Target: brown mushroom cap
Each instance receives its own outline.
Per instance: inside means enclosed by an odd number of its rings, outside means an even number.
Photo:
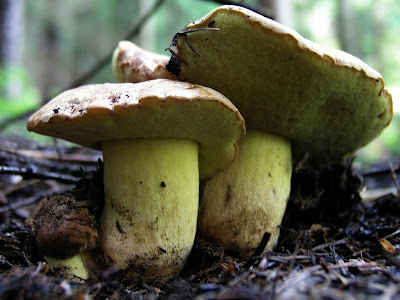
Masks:
[[[171,79],[176,80],[175,76],[166,70],[166,66],[168,62],[169,58],[168,56],[154,53],[141,48],[129,41],[120,41],[113,54],[112,65],[114,76],[118,82],[130,82],[134,83],[144,81],[156,79]]]
[[[70,258],[95,247],[97,240],[97,233],[95,220],[87,208],[73,194],[67,193],[62,194],[54,194],[44,198],[40,201],[26,221],[27,226],[31,227],[31,233],[35,238],[44,255],[49,257],[63,259]]]
[[[184,37],[180,37],[177,42],[177,54],[181,61],[179,79],[210,87],[222,93],[234,103],[245,118],[247,128],[259,129],[286,136],[292,140],[295,153],[311,152],[313,158],[334,160],[342,158],[363,146],[379,135],[390,122],[393,114],[391,96],[385,88],[382,76],[360,60],[342,51],[325,48],[304,38],[294,31],[280,24],[244,8],[233,6],[223,6],[214,10],[199,20],[188,25],[185,30],[200,28],[218,28],[218,31],[205,30],[187,33],[190,43],[200,56],[193,51]],[[176,57],[172,57],[171,68],[177,70]]]
[[[199,142],[199,167],[200,177],[204,179],[212,176],[229,165],[235,159],[237,152],[237,141],[245,134],[244,120],[236,108],[226,97],[210,88],[204,87],[198,85],[165,79],[160,79],[133,84],[129,83],[89,85],[66,91],[56,97],[36,112],[29,120],[27,126],[28,130],[41,134],[64,139],[78,144],[100,150],[101,141],[136,138],[157,137],[166,137],[188,139]]]

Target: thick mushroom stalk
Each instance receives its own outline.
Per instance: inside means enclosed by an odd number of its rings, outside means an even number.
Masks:
[[[247,258],[254,252],[262,238],[263,234],[268,231],[271,235],[266,248],[271,249],[276,245],[279,235],[279,226],[285,212],[290,190],[290,185],[292,166],[290,141],[283,137],[256,130],[248,130],[246,135],[239,142],[239,154],[237,159],[230,168],[209,179],[204,186],[200,207],[199,224],[199,230],[201,234],[233,251],[238,251],[241,257]]]
[[[178,274],[191,250],[196,232],[196,224],[198,209],[198,187],[199,183],[198,162],[198,143],[192,140],[169,138],[144,138],[110,141],[102,143],[104,162],[105,205],[100,223],[101,229],[101,245],[109,264],[114,264],[133,273],[127,275],[133,278],[137,276],[144,280],[155,280],[164,282]]]

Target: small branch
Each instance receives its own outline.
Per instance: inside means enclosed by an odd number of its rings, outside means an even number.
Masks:
[[[43,171],[39,173],[30,168],[26,168],[22,167],[23,168],[8,166],[0,166],[0,174],[19,175],[25,178],[26,179],[50,179],[65,183],[76,183],[82,178],[73,176],[51,172],[47,172]]]
[[[337,241],[335,240],[331,242],[325,243],[312,248],[311,250],[314,252],[315,251],[321,250],[332,246],[343,244],[347,243],[350,239],[351,238],[345,238]]]
[[[248,260],[245,265],[246,268],[250,267],[253,262],[256,258],[256,257],[260,256],[263,252],[270,239],[271,235],[271,233],[269,232],[265,232],[259,244],[254,252]]]
[[[369,169],[364,171],[360,171],[360,174],[365,177],[369,176],[384,175],[390,173],[400,173],[400,163],[395,164],[389,163],[391,164],[390,168],[389,166],[385,167],[380,167]]]
[[[81,85],[89,80],[109,63],[112,62],[111,61],[115,46],[106,56],[101,59],[86,73],[81,76],[75,81],[70,84],[65,90],[71,89]],[[141,30],[143,26],[147,21],[161,6],[166,0],[158,0],[154,5],[150,11],[143,15],[136,25],[128,33],[122,40],[129,40],[136,36]]]
[[[49,189],[41,192],[40,194],[18,200],[14,202],[5,204],[1,206],[0,207],[0,213],[3,213],[7,211],[13,211],[20,208],[37,202],[41,199],[45,197],[54,193],[59,193],[68,190],[68,188],[62,188],[64,189],[59,188],[61,189]]]

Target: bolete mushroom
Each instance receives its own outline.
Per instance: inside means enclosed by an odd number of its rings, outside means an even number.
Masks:
[[[237,155],[237,140],[245,134],[244,120],[233,104],[221,94],[209,88],[189,83],[164,79],[136,83],[104,84],[84,86],[64,92],[45,105],[28,120],[28,130],[66,140],[103,151],[105,204],[100,222],[99,239],[107,263],[122,268],[127,279],[165,282],[179,273],[193,245],[196,229],[199,193],[199,178],[204,179],[212,176],[230,165]]]
[[[237,107],[246,120],[247,134],[240,142],[238,159],[231,168],[206,182],[200,205],[199,232],[233,250],[239,249],[247,257],[255,248],[266,230],[272,234],[267,248],[271,249],[278,239],[279,228],[289,194],[291,162],[290,150],[296,159],[309,152],[309,160],[326,162],[342,159],[378,136],[390,122],[393,114],[391,96],[386,89],[381,75],[356,57],[341,51],[325,48],[304,38],[293,30],[249,10],[236,6],[221,6],[200,19],[188,25],[174,40],[176,50],[167,68],[172,71],[182,80],[211,87],[228,97]],[[220,29],[216,31],[194,29],[211,27]]]
[[[115,79],[119,82],[129,82],[136,83],[156,79],[169,79],[176,80],[176,76],[166,70],[166,66],[169,60],[168,56],[155,53],[146,50],[129,41],[120,41],[114,51],[112,59],[112,68]]]
[[[36,241],[36,245],[40,248],[53,273],[58,274],[62,274],[68,279],[75,281],[83,281],[88,279],[89,275],[85,265],[85,256],[96,246],[98,236],[97,232],[95,219],[83,202],[78,200],[73,193],[64,193],[62,194],[53,194],[42,199],[29,216],[26,221],[26,225],[31,228],[31,233],[34,237]]]

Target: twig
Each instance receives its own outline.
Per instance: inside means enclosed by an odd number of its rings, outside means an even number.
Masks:
[[[303,156],[299,163],[298,163],[294,169],[294,173],[298,173],[302,170],[310,155],[310,152],[306,152]]]
[[[188,39],[188,34],[200,31],[205,31],[209,30],[214,31],[219,31],[219,28],[213,28],[208,27],[204,28],[196,28],[187,30],[183,30],[179,32],[177,32],[173,38],[172,42],[169,47],[164,50],[168,50],[172,53],[174,52],[172,49],[172,47],[176,47],[178,39],[178,38],[183,36],[185,38],[188,45],[194,53],[195,52],[199,57],[201,56],[199,52],[196,50],[195,49],[190,42],[189,37]]]
[[[220,262],[216,262],[211,266],[198,272],[197,273],[192,275],[189,277],[189,281],[193,281],[198,278],[202,276],[206,275],[211,272],[221,268],[221,264]]]
[[[62,90],[68,90],[74,88],[83,84],[90,79],[110,62],[113,54],[114,47],[107,55],[102,58],[88,71],[82,75],[76,80]],[[123,39],[126,40],[130,40],[139,33],[145,23],[158,9],[166,0],[158,0],[154,5],[150,11],[143,15],[135,26],[128,33]],[[20,115],[9,118],[0,123],[0,131],[7,127],[9,125],[15,122],[25,119],[38,109],[36,108],[27,111]],[[45,104],[51,99],[46,98]]]
[[[397,230],[394,232],[384,237],[386,239],[395,235],[399,234],[400,233],[400,229],[398,230]]]
[[[59,156],[53,153],[45,153],[39,150],[26,150],[22,149],[15,152],[16,155],[23,156],[35,159],[47,160],[54,161],[61,161],[71,163],[90,164],[97,163],[98,159],[100,155],[85,154],[75,153],[72,154],[68,153],[61,153],[61,160]]]
[[[248,260],[245,265],[246,268],[250,267],[256,257],[260,256],[264,250],[270,239],[271,235],[269,232],[265,232],[259,244],[254,252]]]
[[[0,166],[0,174],[19,175],[23,176],[24,178],[47,179],[57,180],[57,181],[65,183],[76,183],[82,178],[73,176],[51,172],[49,172],[41,171],[40,173],[36,172],[32,168],[5,166]]]
[[[364,171],[360,171],[360,174],[365,177],[370,176],[382,175],[387,174],[391,172],[398,173],[400,173],[400,163],[396,163],[398,164],[393,165],[390,167],[382,167],[370,169]]]
[[[314,253],[314,251],[322,250],[322,249],[337,245],[343,244],[349,241],[351,239],[349,238],[345,238],[337,241],[334,241],[326,243],[316,246],[311,249]]]
[[[217,298],[222,299],[224,298],[225,294],[227,294],[233,287],[237,285],[241,282],[245,280],[250,276],[253,274],[246,272],[236,277],[227,284],[218,294]]]
[[[292,255],[290,254],[285,256],[284,254],[278,254],[270,255],[268,258],[270,261],[287,264],[292,262],[294,261],[299,264],[303,264],[305,263],[312,262],[313,261],[313,257],[318,258],[323,258],[333,264],[334,260],[335,259],[328,259],[331,258],[331,255],[325,254],[320,254],[314,253],[316,254],[308,255]]]
[[[81,85],[86,82],[91,78],[109,63],[110,63],[114,51],[114,47],[106,56],[101,59],[86,73],[81,76],[68,87],[65,89],[67,90]],[[132,29],[122,40],[130,40],[140,32],[144,24],[158,9],[166,0],[158,0],[154,5],[150,11],[143,15],[139,21]]]
[[[52,189],[45,190],[43,191],[39,194],[29,197],[7,204],[0,206],[0,213],[2,213],[8,211],[13,211],[20,208],[31,204],[37,202],[41,199],[51,194],[56,193],[64,192],[64,191],[68,190],[67,186],[66,188]]]
[[[366,262],[358,260],[353,260],[355,261],[351,261],[339,264],[327,266],[329,270],[336,270],[344,268],[354,268],[365,269],[367,270],[372,269],[378,271],[385,270],[385,268],[388,269],[388,267],[386,267],[375,262]],[[312,270],[311,273],[317,272],[319,270]]]
[[[40,160],[55,161],[67,163],[73,163],[86,164],[90,165],[97,162],[99,157],[101,154],[94,151],[88,152],[85,148],[79,147],[72,148],[70,147],[62,147],[52,148],[46,147],[44,150],[39,144],[31,143],[27,144],[23,143],[12,142],[6,139],[0,139],[0,158],[10,156],[19,161],[27,161],[32,162],[32,160]],[[72,149],[74,153],[70,153]]]
[[[325,276],[326,270],[331,271],[336,270],[342,270],[345,268],[356,268],[366,270],[373,270],[379,272],[385,272],[385,267],[380,265],[376,263],[366,263],[363,261],[356,260],[358,261],[351,261],[346,263],[342,263],[334,265],[329,265],[325,266],[319,265],[311,267],[305,270],[299,274],[293,274],[293,277],[287,279],[277,290],[277,294],[279,294],[283,291],[287,289],[288,287],[297,286],[303,281],[312,276],[322,276],[325,280],[328,279],[330,280],[330,277]]]
[[[40,180],[34,179],[32,180],[26,180],[18,182],[15,184],[5,186],[1,192],[4,194],[2,195],[7,195],[12,193],[21,189],[23,189],[33,184],[40,182]]]

